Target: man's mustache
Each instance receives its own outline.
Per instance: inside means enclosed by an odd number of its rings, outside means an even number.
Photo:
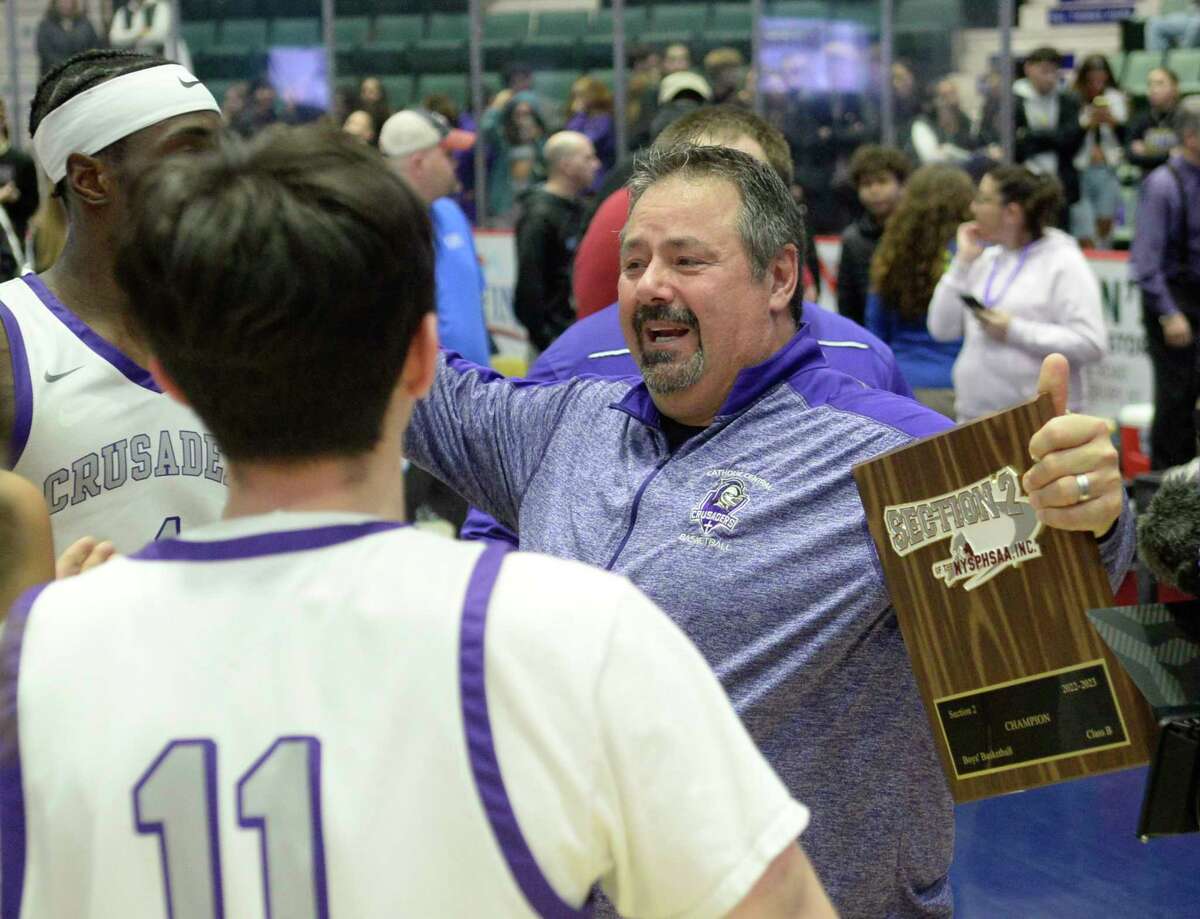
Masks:
[[[632,322],[636,334],[640,339],[644,325],[648,322],[668,322],[685,326],[694,330],[698,330],[698,321],[694,313],[687,306],[660,305],[644,305],[637,307],[634,313]]]

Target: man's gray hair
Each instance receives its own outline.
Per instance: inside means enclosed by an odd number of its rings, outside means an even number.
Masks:
[[[786,245],[795,245],[798,251],[798,271],[803,259],[804,224],[800,212],[783,182],[771,167],[740,151],[725,147],[682,144],[664,148],[653,147],[637,155],[629,182],[631,214],[643,194],[657,182],[676,176],[686,179],[718,178],[728,181],[738,189],[741,200],[737,226],[755,281],[761,281],[772,261]]]
[[[1174,129],[1181,140],[1184,134],[1200,134],[1200,96],[1193,95],[1184,98],[1178,103],[1173,120]]]

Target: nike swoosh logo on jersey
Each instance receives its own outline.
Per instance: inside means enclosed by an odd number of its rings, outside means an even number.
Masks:
[[[57,381],[83,368],[81,365],[61,373],[54,374],[47,370],[44,375],[45,382],[52,383]]]
[[[190,88],[197,85],[201,82],[198,79],[190,81],[186,81],[182,78],[177,78],[181,86],[185,88]]]

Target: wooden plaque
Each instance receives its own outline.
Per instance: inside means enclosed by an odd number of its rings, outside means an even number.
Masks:
[[[1031,436],[1054,414],[1048,395],[1040,398],[884,454],[853,469],[866,514],[954,800],[964,802],[1146,763],[1154,726],[1145,702],[1089,622],[1085,610],[1113,605],[1111,591],[1093,535],[1047,528],[1038,523],[1020,481],[1032,463],[1027,450]]]

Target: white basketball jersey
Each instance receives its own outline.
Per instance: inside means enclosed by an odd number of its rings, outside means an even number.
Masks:
[[[28,596],[14,607],[4,639],[0,701],[19,723],[0,722],[0,850],[0,918],[145,919],[579,916],[586,913],[590,889],[599,880],[623,914],[718,917],[737,904],[808,819],[756,750],[702,659],[674,625],[624,579],[575,563],[444,538],[357,515],[274,514],[225,522],[163,542]]]
[[[15,412],[10,457],[11,469],[41,487],[50,511],[56,554],[84,535],[113,541],[122,554],[134,551],[152,539],[178,535],[180,530],[218,520],[226,499],[225,468],[217,444],[193,412],[161,393],[147,372],[97,334],[54,297],[36,274],[0,284],[0,316],[8,337],[14,382]]]

